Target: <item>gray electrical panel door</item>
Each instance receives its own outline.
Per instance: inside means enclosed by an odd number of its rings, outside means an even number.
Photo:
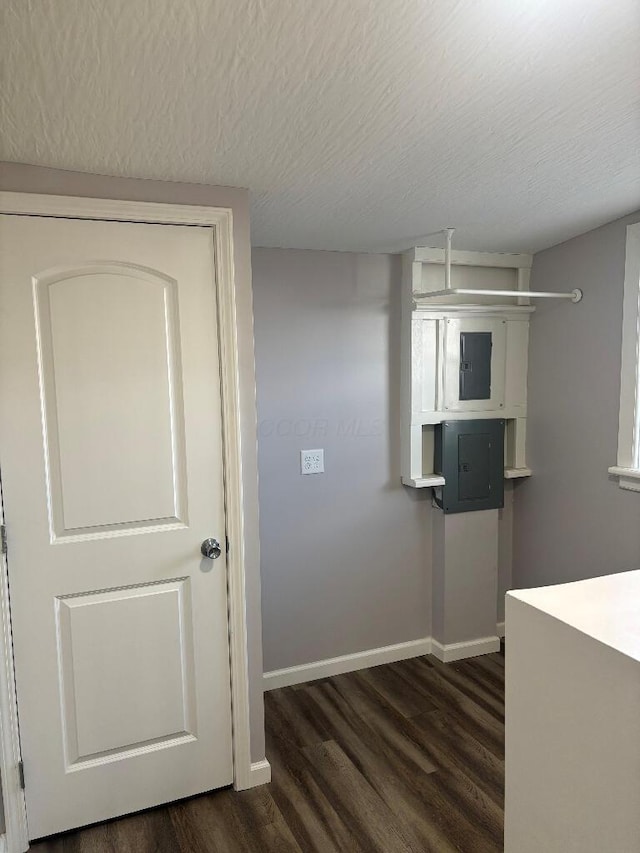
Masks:
[[[459,397],[460,401],[491,399],[491,366],[492,336],[491,332],[460,332],[460,352]]]
[[[458,436],[458,498],[460,502],[484,500],[490,499],[491,485],[491,463],[492,449],[491,442],[485,433],[463,433]]]
[[[445,485],[435,491],[436,504],[446,513],[454,513],[499,508],[504,506],[504,431],[505,421],[501,419],[479,419],[477,420],[449,421],[436,425],[434,470],[445,478]]]

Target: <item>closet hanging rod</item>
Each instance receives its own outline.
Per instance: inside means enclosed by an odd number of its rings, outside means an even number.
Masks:
[[[568,299],[575,303],[580,302],[583,296],[582,291],[577,288],[569,292],[551,292],[522,290],[516,291],[481,289],[451,288],[451,263],[452,241],[455,228],[449,227],[441,231],[445,236],[445,256],[444,260],[445,270],[445,289],[431,292],[423,292],[413,291],[414,300],[427,299],[445,296],[474,296],[544,298]]]
[[[417,300],[429,299],[446,296],[480,296],[503,297],[534,298],[545,298],[568,299],[575,303],[579,302],[582,298],[583,294],[581,290],[577,288],[570,292],[551,292],[520,290],[510,291],[512,290],[456,288],[450,288],[442,290],[429,292],[423,292],[413,291],[413,298]]]

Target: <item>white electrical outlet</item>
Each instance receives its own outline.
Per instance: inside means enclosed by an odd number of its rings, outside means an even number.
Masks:
[[[301,450],[301,473],[305,475],[310,474],[324,473],[324,449],[312,449],[310,450]]]

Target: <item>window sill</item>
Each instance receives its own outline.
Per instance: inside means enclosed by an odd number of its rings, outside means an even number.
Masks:
[[[609,474],[618,477],[620,488],[633,491],[640,492],[640,469],[630,468],[617,466],[613,466],[608,469]]]

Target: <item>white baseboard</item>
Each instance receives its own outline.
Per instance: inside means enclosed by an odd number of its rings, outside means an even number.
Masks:
[[[246,790],[266,784],[271,781],[271,766],[266,758],[260,761],[251,763],[240,772],[236,773],[234,780],[234,789],[240,791]]]
[[[263,759],[262,761],[252,763],[250,770],[250,787],[256,787],[271,782],[271,766],[267,759]]]
[[[500,638],[497,636],[481,638],[475,640],[444,645],[432,639],[432,654],[439,660],[446,663],[499,651],[500,649]]]
[[[263,689],[268,691],[283,687],[304,683],[323,678],[424,655],[432,654],[442,662],[451,662],[469,657],[500,651],[500,637],[504,636],[504,623],[498,623],[496,627],[497,636],[481,638],[466,642],[443,645],[430,637],[327,659],[267,672],[263,676]]]
[[[313,662],[264,673],[263,682],[265,691],[307,682],[330,676],[346,673],[370,667],[425,655],[431,653],[431,637],[421,639]]]

